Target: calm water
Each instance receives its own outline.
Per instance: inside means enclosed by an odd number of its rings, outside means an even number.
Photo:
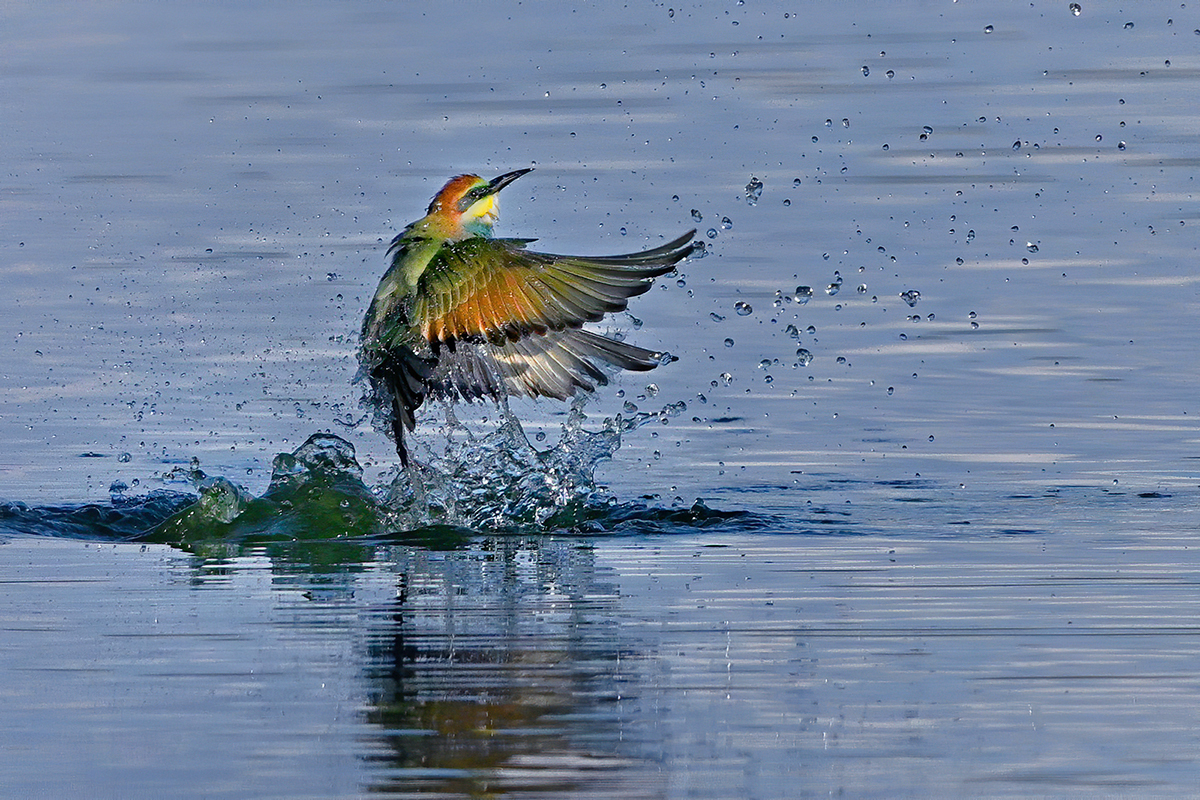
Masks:
[[[1196,353],[1200,9],[1178,3],[1096,4],[855,3],[793,8],[733,3],[564,7],[482,3],[461,14],[397,4],[8,4],[0,14],[0,437],[0,793],[9,796],[607,796],[611,797],[1180,796],[1197,786],[1200,480]],[[698,227],[709,249],[613,321],[641,346],[669,350],[680,360],[648,375],[626,376],[585,406],[590,430],[619,413],[678,411],[628,433],[598,472],[593,509],[546,525],[407,527],[382,513],[372,489],[391,479],[394,455],[358,405],[354,351],[359,320],[382,271],[384,244],[454,172],[493,174],[531,165],[537,170],[504,192],[500,230],[558,252],[628,252]],[[321,431],[352,443],[364,477],[281,489],[271,463]],[[536,445],[549,448],[568,419],[563,407],[527,402],[512,406]],[[193,460],[237,506],[191,508]],[[445,445],[436,408],[421,431],[427,456]]]

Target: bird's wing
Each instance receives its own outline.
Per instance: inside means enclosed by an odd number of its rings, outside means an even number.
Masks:
[[[430,388],[435,394],[472,400],[488,397],[496,398],[506,394],[565,399],[575,394],[578,389],[590,391],[609,382],[603,366],[639,371],[652,369],[661,363],[662,355],[584,329],[568,329],[503,341],[499,344],[460,342],[452,352],[443,352]]]
[[[459,341],[492,343],[518,342],[530,335],[579,328],[584,322],[600,320],[604,314],[625,309],[630,298],[648,291],[653,278],[666,273],[693,251],[694,230],[666,245],[637,253],[598,257],[563,256],[526,251],[523,240],[473,238],[444,246],[423,273],[409,311],[409,320],[436,349],[439,344],[453,345]]]

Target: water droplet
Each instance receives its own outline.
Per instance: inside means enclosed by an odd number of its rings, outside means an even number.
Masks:
[[[798,286],[795,291],[794,300],[799,304],[805,304],[813,297],[814,293],[813,289],[809,286]]]
[[[860,294],[865,294],[868,290],[866,283],[857,286],[856,291]]]
[[[1134,23],[1131,21],[1125,23],[1123,27],[1124,27],[1125,30],[1129,30],[1134,28]]]
[[[710,312],[710,318],[715,322],[720,322],[725,321],[726,317],[715,312]]]
[[[723,372],[719,377],[721,382],[726,386],[732,385],[733,380],[733,376],[728,372]]]
[[[752,206],[756,205],[762,193],[764,186],[763,182],[756,177],[752,176],[745,188],[745,196],[748,204]]]
[[[933,134],[934,130],[931,126],[925,125],[927,126],[923,126],[922,132],[927,136]]]
[[[869,76],[870,72],[869,66],[863,65],[861,69],[862,74],[864,77]]]
[[[645,392],[648,397],[656,397],[660,391],[658,386],[654,383],[646,384]]]
[[[894,387],[888,386],[886,392],[888,396],[892,396],[894,393]]]
[[[906,290],[899,295],[904,302],[910,307],[915,307],[920,298],[920,292],[916,290]]]
[[[785,334],[791,338],[798,340],[800,335],[799,331],[795,325],[789,324],[785,329]]]
[[[806,329],[806,333],[811,336],[816,334],[817,330],[814,325],[809,325]]]
[[[802,180],[798,177],[793,179],[793,187],[798,187],[802,185]]]
[[[734,307],[738,316],[747,316],[754,312],[751,305],[743,301],[738,301]]]
[[[966,238],[968,242],[973,241],[976,235],[974,229],[968,231]]]
[[[1118,144],[1118,150],[1121,151],[1125,151],[1127,147],[1126,142],[1124,141],[1119,141]]]
[[[763,359],[758,363],[758,368],[764,370],[769,369],[772,365],[772,361],[769,359]]]
[[[1016,140],[1012,146],[1012,150],[1015,152],[1020,150],[1022,145],[1020,140]]]
[[[1069,3],[1069,9],[1073,16],[1080,16],[1082,12],[1081,4],[1077,3]]]
[[[1031,242],[1027,242],[1026,247],[1027,251],[1031,253],[1037,253],[1039,250],[1037,244]]]
[[[894,70],[888,69],[885,74],[887,78],[892,79],[896,76]]]
[[[994,32],[994,26],[989,24],[989,25],[985,26],[984,31],[985,34],[990,34]]]
[[[844,365],[848,362],[844,356],[838,356],[835,360],[838,365]]]
[[[721,225],[723,229],[728,230],[733,227],[733,223],[731,219],[727,216],[722,218]]]
[[[623,226],[619,229],[619,234],[623,236],[627,235],[627,228]]]
[[[837,275],[834,280],[826,287],[826,291],[829,296],[834,296],[839,292],[843,282],[841,275]]]
[[[1097,142],[1101,142],[1102,140],[1102,135],[1098,133],[1095,137],[1095,141]]]
[[[804,348],[800,348],[796,351],[797,363],[798,367],[807,367],[813,360],[814,356],[812,352]]]
[[[842,119],[842,124],[843,128],[849,128],[850,126],[850,122],[847,117]]]
[[[791,204],[791,200],[786,198],[783,201],[783,205],[786,206],[790,206]]]
[[[118,457],[118,462],[123,463],[129,463],[132,459],[131,453],[126,452],[122,452]]]
[[[696,209],[692,209],[690,213],[693,220],[698,223],[702,221],[703,217],[700,211]]]
[[[730,338],[724,338],[724,346],[728,348],[732,348],[735,344],[734,339]]]
[[[709,228],[706,233],[706,236],[710,239],[715,239],[718,234],[717,230],[714,228]]]

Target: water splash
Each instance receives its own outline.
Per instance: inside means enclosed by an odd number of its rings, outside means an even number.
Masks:
[[[653,421],[668,419],[687,409],[684,402],[670,404],[655,412],[641,412],[605,419],[599,431],[586,430],[585,397],[573,401],[559,441],[547,450],[538,450],[529,441],[517,417],[502,404],[500,425],[485,435],[475,434],[448,410],[443,451],[424,461],[417,461],[407,470],[396,470],[389,484],[383,488],[383,500],[393,526],[411,528],[433,525],[450,525],[474,530],[509,531],[525,528],[550,529],[571,528],[599,507],[616,507],[618,500],[597,487],[593,473],[601,461],[610,460],[621,445],[623,435]]]
[[[668,533],[720,525],[745,526],[753,514],[712,510],[699,501],[690,508],[665,509],[621,501],[595,484],[595,468],[618,452],[624,436],[652,422],[665,422],[688,410],[685,401],[670,403],[655,411],[638,411],[605,419],[597,430],[588,430],[583,398],[572,405],[558,443],[541,451],[531,444],[517,418],[502,404],[500,423],[485,434],[475,433],[458,421],[449,405],[441,452],[414,461],[408,470],[394,469],[375,486],[366,485],[352,443],[330,433],[316,433],[293,452],[276,455],[268,488],[260,497],[225,477],[206,475],[196,459],[159,477],[165,487],[137,497],[116,490],[108,504],[38,508],[18,503],[0,504],[0,532],[98,539],[162,542],[212,556],[254,544],[303,550],[290,556],[309,560],[326,558],[320,548],[334,541],[358,548],[396,539],[436,548],[455,547],[479,533]]]
[[[334,539],[366,536],[381,533],[379,504],[375,496],[362,481],[362,468],[356,461],[353,445],[333,434],[319,433],[311,436],[295,452],[276,455],[269,487],[260,498],[223,477],[208,478],[195,463],[186,476],[200,495],[195,502],[157,525],[151,535],[153,540],[183,543],[214,540],[279,539]]]

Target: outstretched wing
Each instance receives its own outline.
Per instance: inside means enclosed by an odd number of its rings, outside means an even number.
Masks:
[[[580,389],[590,391],[609,382],[604,366],[637,371],[651,370],[662,362],[663,355],[583,329],[569,329],[495,343],[459,343],[452,352],[444,352],[429,387],[435,394],[472,400],[507,395],[542,396],[560,399],[571,397]]]
[[[453,346],[458,341],[502,345],[505,341],[514,343],[533,335],[578,328],[587,321],[599,321],[605,314],[625,309],[630,298],[650,290],[653,278],[666,273],[693,251],[694,230],[663,246],[637,253],[602,257],[561,256],[527,251],[522,240],[474,238],[444,246],[422,274],[407,319],[438,352],[441,345]]]

